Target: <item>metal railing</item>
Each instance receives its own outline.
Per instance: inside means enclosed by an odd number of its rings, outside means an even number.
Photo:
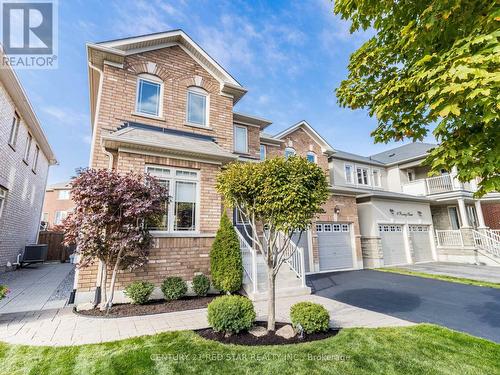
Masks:
[[[286,245],[284,252],[285,261],[291,269],[301,281],[301,285],[304,286],[306,285],[305,274],[305,266],[304,253],[303,248],[297,246],[291,239],[287,238],[280,232],[278,235],[278,245],[280,248],[284,245]]]
[[[479,231],[477,230],[473,230],[474,243],[476,247],[480,249],[488,252],[500,258],[500,241],[498,235],[491,230],[483,230]]]
[[[258,289],[257,254],[256,250],[250,245],[239,230],[235,227],[236,232],[238,237],[240,249],[242,256],[242,260],[244,272],[244,276],[247,280],[247,284],[251,284],[251,286],[253,293],[257,293]]]
[[[452,176],[448,174],[435,177],[426,178],[427,190],[429,194],[433,194],[447,192],[454,190],[454,186]]]
[[[462,247],[464,246],[462,234],[460,230],[436,230],[437,245],[443,247]]]

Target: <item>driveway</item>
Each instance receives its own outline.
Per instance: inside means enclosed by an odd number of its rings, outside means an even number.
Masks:
[[[494,341],[500,343],[500,289],[486,288],[417,277],[369,270],[354,271],[311,275],[307,281],[317,295],[373,311],[390,315],[402,319],[418,323],[426,322],[440,325]]]
[[[73,287],[74,272],[74,265],[67,263],[47,263],[43,264],[34,265],[14,271],[0,274],[0,284],[7,285],[10,291],[6,298],[0,301],[0,314],[15,313],[31,311],[37,311],[64,307],[68,299]]]
[[[471,264],[464,264],[444,262],[433,262],[429,263],[426,263],[403,266],[398,266],[397,268],[405,269],[411,271],[424,272],[424,273],[444,275],[481,281],[491,282],[500,284],[500,267],[475,265]]]

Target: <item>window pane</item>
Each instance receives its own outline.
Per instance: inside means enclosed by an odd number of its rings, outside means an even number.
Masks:
[[[246,153],[247,151],[247,129],[244,127],[235,126],[234,129],[234,135],[235,151],[239,152],[243,152]]]
[[[31,134],[28,134],[26,141],[26,146],[25,150],[24,159],[26,161],[28,161],[29,157],[30,151],[31,146],[32,138]]]
[[[188,92],[188,122],[197,124],[202,125],[206,125],[206,96],[198,94],[192,92]]]
[[[143,80],[139,80],[139,90],[137,107],[137,111],[143,113],[154,115],[158,115],[159,113],[160,84],[147,81]]]
[[[196,220],[195,222],[196,196],[196,183],[190,182],[184,182],[176,181],[175,200],[175,217],[174,230],[184,231],[187,230],[195,230]]]
[[[314,163],[315,161],[315,155],[311,153],[308,153],[306,158],[307,158],[308,161]]]
[[[68,190],[59,190],[58,199],[63,200],[71,199],[70,198],[70,191]]]
[[[265,160],[266,156],[266,146],[264,145],[260,145],[260,160]]]
[[[16,144],[18,131],[19,127],[19,124],[20,120],[16,113],[13,118],[13,120],[10,134],[9,139],[9,144],[11,144],[13,146],[17,145]]]
[[[287,158],[291,156],[295,155],[295,150],[291,148],[286,148],[285,151],[285,158]]]
[[[345,168],[345,172],[346,182],[351,183],[352,183],[352,170],[350,165],[346,165]]]

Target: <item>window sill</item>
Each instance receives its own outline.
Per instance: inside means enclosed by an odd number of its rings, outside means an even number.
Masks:
[[[194,238],[200,237],[198,238],[211,237],[215,237],[215,233],[211,233],[189,232],[170,232],[158,230],[151,230],[150,233],[152,237],[159,237],[164,238],[168,237],[177,238],[191,238],[196,237]]]
[[[134,111],[131,114],[131,115],[151,119],[162,121],[165,121],[165,117],[161,116],[159,116],[151,115]]]
[[[209,126],[205,126],[197,124],[189,123],[190,122],[185,122],[184,125],[187,126],[200,129],[206,130],[213,131],[213,128]]]

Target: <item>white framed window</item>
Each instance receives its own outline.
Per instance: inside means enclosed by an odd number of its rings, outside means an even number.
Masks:
[[[296,155],[296,153],[295,149],[291,148],[292,147],[289,147],[285,148],[285,158],[288,158],[292,156]]]
[[[353,174],[353,166],[349,164],[345,164],[344,168],[345,172],[345,177],[346,183],[352,184],[354,183]]]
[[[61,200],[69,200],[70,198],[70,190],[66,189],[62,190],[59,190],[58,193],[58,199]]]
[[[357,167],[356,171],[357,175],[357,183],[360,185],[369,185],[368,168],[361,167]]]
[[[373,186],[377,187],[381,187],[381,177],[380,170],[378,169],[373,169],[372,172]]]
[[[342,224],[342,232],[349,232],[349,224]]]
[[[136,106],[136,112],[142,114],[151,116],[160,117],[162,112],[163,83],[158,77],[146,74],[139,76],[137,83]]]
[[[2,214],[6,199],[7,195],[7,190],[4,188],[0,186],[0,217],[2,217]]]
[[[261,144],[260,147],[260,160],[265,160],[267,155],[267,150],[265,145]]]
[[[186,119],[187,123],[199,126],[208,127],[209,100],[208,93],[203,89],[199,87],[194,86],[188,88],[187,97],[187,102]]]
[[[68,213],[67,211],[57,211],[55,212],[54,225],[58,225],[62,224],[62,223],[66,217],[67,217]]]
[[[240,153],[248,153],[248,131],[247,127],[244,126],[234,125],[234,151]]]
[[[29,159],[30,152],[31,148],[32,140],[32,136],[29,132],[26,139],[26,142],[24,156],[23,158],[26,163],[28,163]]]
[[[13,117],[9,139],[8,143],[14,148],[15,148],[17,142],[18,130],[19,132],[20,118],[16,111]]]
[[[155,166],[146,166],[146,172],[157,179],[159,183],[168,188],[168,193],[170,197],[170,201],[166,208],[160,223],[150,229],[154,229],[169,232],[193,232],[198,230],[199,204],[200,200],[199,195],[199,172],[194,170]]]
[[[340,232],[341,230],[341,225],[339,224],[333,224],[333,231],[336,232]]]
[[[307,151],[306,158],[307,160],[312,163],[316,163],[316,154],[314,152],[310,151],[308,153]]]
[[[37,169],[38,160],[39,156],[39,152],[40,150],[38,145],[36,145],[34,154],[33,159],[32,171],[36,173]]]
[[[322,230],[323,228],[322,224],[316,224],[316,232],[321,232],[324,230]]]
[[[240,224],[241,225],[250,223],[247,217],[237,208],[235,208],[235,214],[236,224]]]
[[[324,233],[325,232],[332,232],[332,225],[330,224],[323,224]]]

